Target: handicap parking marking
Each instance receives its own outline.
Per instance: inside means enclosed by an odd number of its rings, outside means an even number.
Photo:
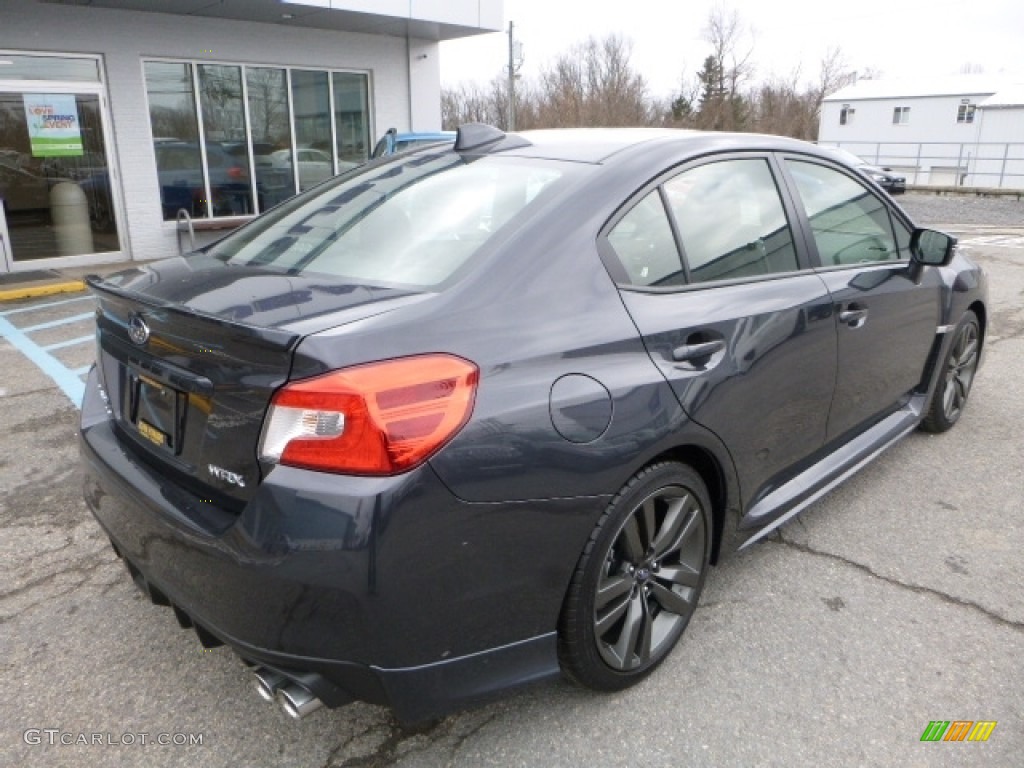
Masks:
[[[16,324],[19,314],[42,311],[80,302],[93,301],[92,295],[75,298],[24,306],[0,312],[0,337],[7,340],[55,383],[76,407],[80,408],[84,393],[84,377],[91,370],[92,365],[70,369],[50,352],[94,342],[95,335],[79,336],[45,345],[37,344],[30,335],[36,332],[67,326],[95,317],[93,312],[75,314],[67,317],[20,327]]]

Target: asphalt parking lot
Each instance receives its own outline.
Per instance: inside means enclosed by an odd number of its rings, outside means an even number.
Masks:
[[[595,695],[562,682],[545,685],[415,731],[400,730],[386,710],[358,703],[296,722],[256,696],[254,676],[225,648],[204,651],[192,632],[180,630],[170,611],[150,605],[136,590],[80,498],[76,429],[82,374],[92,359],[91,301],[83,294],[0,303],[0,664],[5,694],[0,701],[0,766],[595,766],[1018,766],[1024,753],[1024,434],[1024,203],[1008,200],[953,199],[906,195],[905,206],[922,223],[956,230],[966,250],[989,271],[992,316],[983,365],[962,421],[946,436],[913,434],[772,537],[713,570],[692,626],[665,665],[642,685],[615,695]],[[921,742],[922,733],[932,720],[997,722],[986,742]]]

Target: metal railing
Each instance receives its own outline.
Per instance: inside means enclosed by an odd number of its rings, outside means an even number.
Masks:
[[[908,185],[983,187],[1016,190],[1024,190],[1024,142],[1007,143],[987,142],[861,142],[829,142],[853,153],[873,164],[890,168],[906,175]]]

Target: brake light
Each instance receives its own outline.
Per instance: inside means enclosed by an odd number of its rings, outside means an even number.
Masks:
[[[228,168],[227,173],[228,177],[234,180],[239,180],[244,179],[247,175],[246,170],[239,166],[232,166]]]
[[[431,354],[360,365],[288,384],[275,394],[265,422],[260,449],[261,460],[322,471],[376,475],[397,474],[419,465],[451,439],[466,424],[472,412],[479,375],[476,365],[451,355]]]

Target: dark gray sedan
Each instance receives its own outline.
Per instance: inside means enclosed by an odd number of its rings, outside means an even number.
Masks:
[[[711,562],[764,537],[914,428],[944,432],[961,417],[980,358],[988,317],[984,276],[944,234],[915,228],[902,209],[858,173],[812,145],[776,137],[650,130],[583,130],[513,134],[474,124],[460,129],[456,142],[370,163],[301,194],[201,252],[90,281],[98,300],[98,361],[89,378],[81,420],[86,500],[139,586],[208,645],[228,644],[256,671],[260,692],[295,716],[356,699],[390,705],[404,721],[419,721],[562,672],[587,687],[612,691],[638,682],[669,655],[695,611]]]

